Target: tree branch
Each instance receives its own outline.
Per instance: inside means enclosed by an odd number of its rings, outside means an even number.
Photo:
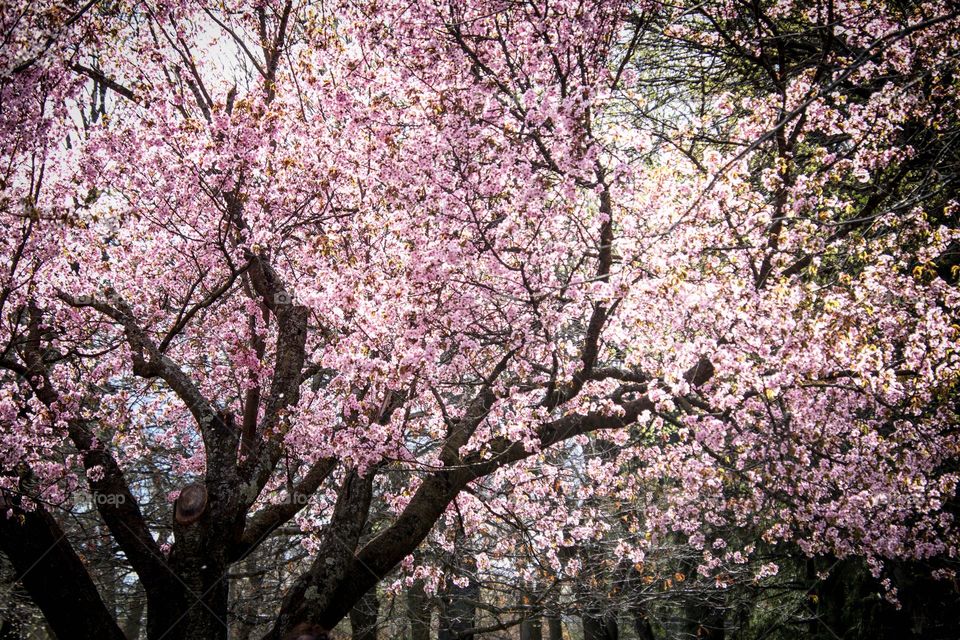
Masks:
[[[272,532],[290,520],[305,507],[309,499],[329,476],[336,466],[337,462],[334,458],[323,458],[314,464],[303,479],[288,494],[284,502],[267,506],[250,517],[237,548],[231,555],[236,560],[240,560],[249,553]]]
[[[29,510],[23,508],[19,499],[4,492],[0,497],[0,546],[16,568],[16,579],[22,583],[34,602],[43,613],[46,621],[58,638],[75,638],[79,640],[125,640],[125,636],[108,610],[83,563],[68,541],[65,533],[53,517],[41,505]]]

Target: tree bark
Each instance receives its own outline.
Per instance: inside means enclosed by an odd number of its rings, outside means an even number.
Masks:
[[[562,619],[559,614],[552,614],[547,617],[548,639],[551,640],[563,640],[563,624]]]
[[[379,602],[375,587],[362,597],[350,612],[350,621],[352,632],[352,640],[377,640],[378,634],[378,624]]]
[[[263,640],[277,640],[287,637],[296,627],[307,624],[331,630],[379,580],[381,576],[371,576],[372,570],[356,559],[355,551],[368,515],[372,494],[373,472],[362,478],[356,471],[349,471],[341,484],[331,520],[327,527],[316,558],[307,572],[298,578],[285,597],[276,623]],[[348,600],[338,599],[334,589],[343,584],[363,585],[358,594]],[[323,614],[332,609],[342,612],[331,625]]]
[[[442,599],[438,636],[438,640],[473,640],[473,634],[466,632],[476,626],[476,607],[480,594],[480,584],[471,578],[465,586],[461,587],[454,584],[449,585]]]
[[[722,604],[709,601],[694,605],[689,608],[690,632],[703,640],[725,640],[725,619]]]
[[[634,629],[639,640],[655,640],[655,636],[653,628],[646,611],[644,607],[640,605],[633,606],[634,622]]]
[[[22,509],[16,500],[0,499],[0,506],[4,512],[11,510],[13,514],[0,513],[0,544],[16,569],[17,579],[21,581],[35,603],[43,613],[48,624],[57,637],[63,640],[125,640],[124,635],[104,603],[83,563],[66,538],[66,534],[52,516],[41,505],[30,511]]]
[[[431,611],[422,580],[416,580],[407,592],[407,610],[411,628],[411,640],[430,640],[431,622]]]
[[[125,636],[130,640],[138,640],[142,626],[143,613],[146,607],[145,597],[137,594],[130,609],[125,613],[122,624],[122,629]]]
[[[542,621],[541,616],[537,615],[523,621],[520,626],[520,640],[543,640],[542,625]]]
[[[602,613],[600,612],[585,613],[582,618],[584,640],[619,640],[619,629],[615,615],[611,612]]]

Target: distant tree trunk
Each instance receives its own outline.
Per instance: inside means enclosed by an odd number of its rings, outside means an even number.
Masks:
[[[548,640],[563,640],[563,628],[562,619],[559,614],[550,614],[547,618],[548,636]]]
[[[263,587],[263,575],[260,571],[256,556],[252,555],[242,563],[243,569],[249,574],[246,578],[238,580],[234,583],[233,595],[238,611],[232,630],[235,635],[231,636],[232,640],[248,640],[252,637],[257,625],[257,617],[260,591]]]
[[[525,608],[524,614],[525,618],[520,625],[520,640],[543,640],[542,625],[542,618],[540,614],[539,608],[532,607],[534,600],[533,594],[536,592],[536,586],[531,584],[524,585],[521,601]]]
[[[619,628],[617,623],[615,614],[611,612],[603,613],[585,613],[582,618],[584,640],[619,640]]]
[[[647,614],[646,609],[643,605],[638,604],[633,607],[634,625],[634,629],[639,640],[655,640],[655,634]]]
[[[411,628],[411,640],[430,640],[431,622],[431,611],[422,580],[416,580],[407,592],[407,612]]]
[[[451,584],[442,600],[438,640],[473,640],[473,634],[463,633],[476,626],[476,603],[479,599],[480,591],[480,584],[471,578],[467,585],[463,587]]]
[[[536,615],[523,621],[520,626],[520,640],[543,640],[542,625],[542,621],[540,615]]]
[[[455,558],[454,573],[448,581],[441,603],[440,620],[438,640],[473,640],[473,635],[465,632],[476,626],[476,606],[480,596],[480,586],[475,577],[475,566],[473,558]],[[458,573],[460,579],[467,579],[465,586],[459,586],[452,580]]]
[[[725,617],[722,603],[711,601],[694,604],[688,608],[689,629],[698,640],[725,640]]]
[[[375,586],[354,606],[350,613],[350,620],[352,632],[352,640],[377,640],[378,632],[378,623],[379,601]]]
[[[726,635],[726,608],[723,594],[707,587],[705,591],[686,600],[682,601],[681,609],[682,615],[675,632],[681,634],[685,637],[692,637],[701,640],[724,640]],[[696,567],[688,558],[680,561],[679,571],[686,575],[695,575]]]
[[[146,603],[145,594],[139,593],[132,598],[129,610],[125,613],[123,618],[122,629],[128,640],[136,640],[139,638],[142,625],[142,621]]]
[[[814,637],[818,629],[818,622],[820,615],[819,606],[820,596],[819,589],[821,585],[817,575],[816,558],[808,558],[805,563],[806,578],[811,585],[807,595],[806,604],[809,609],[810,616],[807,623],[807,631],[810,637]]]
[[[0,602],[3,602],[2,611],[0,615],[0,640],[20,640],[26,637],[30,637],[30,630],[23,620],[30,617],[32,602],[28,593],[20,582],[16,580],[17,573],[9,558],[0,550]]]

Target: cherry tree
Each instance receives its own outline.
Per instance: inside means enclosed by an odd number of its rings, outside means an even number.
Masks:
[[[721,583],[749,560],[753,547],[716,536],[717,530],[750,530],[766,544],[794,543],[809,555],[865,556],[879,576],[887,559],[954,556],[957,434],[953,390],[958,378],[953,167],[960,17],[945,3],[793,3],[523,2],[65,1],[3,3],[0,57],[2,292],[0,539],[27,590],[60,637],[122,638],[62,517],[81,500],[92,505],[146,593],[148,638],[227,638],[230,570],[288,524],[307,532],[308,560],[290,581],[267,638],[304,637],[332,628],[384,578],[441,577],[412,555],[440,522],[477,534],[498,511],[535,524],[533,543],[558,575],[576,576],[580,568],[564,550],[618,531],[617,557],[636,565],[668,535],[680,535],[700,554],[695,571]],[[178,489],[166,496],[131,481],[133,469],[147,459]],[[608,518],[610,501],[631,504],[625,523]]]

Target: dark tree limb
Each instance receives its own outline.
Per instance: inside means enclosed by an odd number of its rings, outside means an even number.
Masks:
[[[250,552],[273,531],[287,522],[303,509],[307,502],[338,464],[334,458],[323,458],[315,463],[300,482],[295,486],[284,502],[265,507],[250,517],[238,546],[232,555],[237,561]]]
[[[72,70],[85,76],[106,87],[121,96],[134,102],[138,101],[137,97],[134,91],[115,80],[107,76],[102,72],[98,70],[84,65],[80,63],[74,63],[71,67]]]
[[[53,517],[41,505],[30,511],[21,507],[18,498],[3,496],[0,500],[0,545],[15,567],[18,579],[43,613],[46,621],[57,637],[66,640],[125,640],[123,633],[104,603],[83,563],[68,541],[65,533]]]
[[[308,570],[297,579],[284,598],[280,613],[272,630],[265,636],[263,640],[279,640],[286,637],[293,629],[303,624],[318,625],[330,629],[334,625],[327,625],[321,614],[329,609],[345,605],[344,618],[372,585],[368,579],[362,580],[367,587],[352,602],[339,601],[333,587],[339,584],[352,583],[362,577],[357,573],[364,571],[363,565],[357,567],[355,551],[368,516],[372,496],[373,472],[361,477],[356,471],[350,470],[341,484],[331,520],[324,530],[323,539],[315,559]],[[366,574],[373,575],[373,571],[367,570]]]
[[[86,422],[78,418],[67,422],[68,435],[81,454],[86,471],[99,467],[99,474],[85,473],[92,496],[109,496],[109,500],[94,500],[101,517],[124,552],[141,581],[150,598],[162,597],[162,591],[170,587],[171,575],[158,545],[152,536],[138,504],[121,469],[113,456],[95,436]],[[27,380],[36,396],[46,407],[53,408],[60,403],[60,396],[50,380],[48,366],[44,359],[40,326],[41,322],[41,311],[33,305],[27,309],[28,319],[27,334],[23,350],[26,367],[11,360],[0,364]]]

